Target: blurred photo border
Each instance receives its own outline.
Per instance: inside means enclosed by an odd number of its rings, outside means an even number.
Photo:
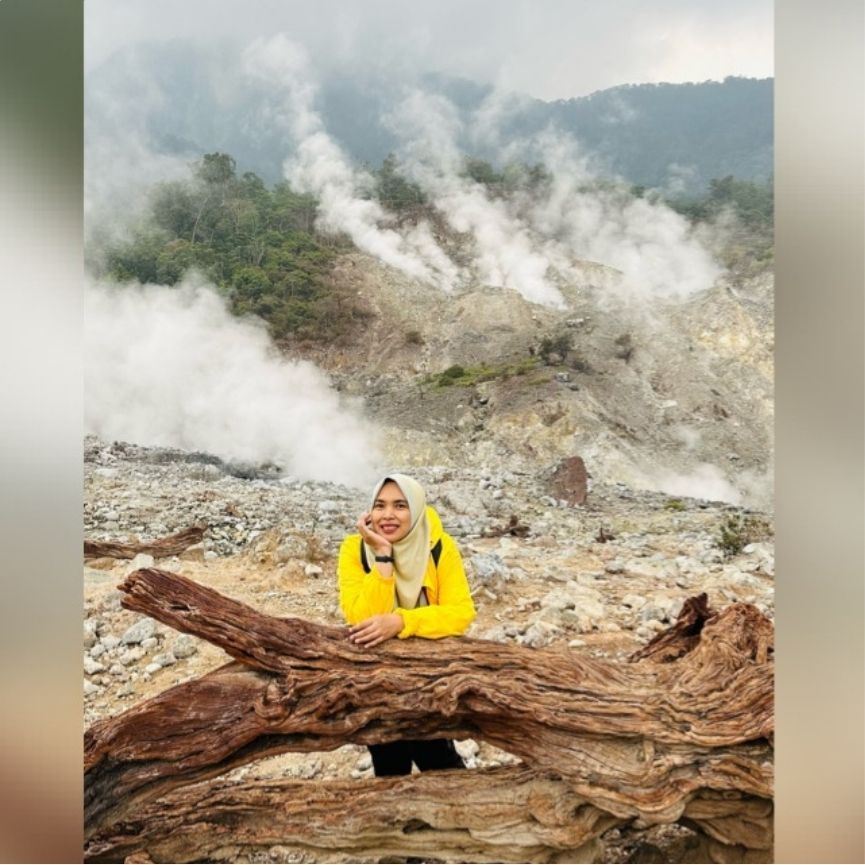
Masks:
[[[776,858],[778,862],[863,862],[865,799],[865,658],[863,529],[865,380],[865,251],[865,110],[865,10],[860,0],[836,0],[830,5],[788,0],[776,3],[776,423],[777,609]],[[0,425],[3,611],[0,681],[4,703],[0,791],[0,862],[76,862],[82,856],[82,550],[83,32],[83,0],[0,0],[0,252],[3,292],[3,421]]]

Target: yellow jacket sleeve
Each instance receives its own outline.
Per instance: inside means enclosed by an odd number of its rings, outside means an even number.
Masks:
[[[395,609],[403,618],[405,626],[398,636],[402,639],[411,636],[415,636],[434,639],[463,634],[475,617],[476,613],[459,551],[455,543],[449,535],[441,534],[442,548],[437,570],[431,561],[424,584],[427,589],[429,605],[409,610],[401,608]]]
[[[338,562],[339,601],[342,612],[347,622],[352,625],[374,615],[393,612],[395,603],[395,580],[392,576],[384,578],[374,566],[368,574],[364,572],[360,557],[360,534],[354,534],[346,538],[341,545]]]

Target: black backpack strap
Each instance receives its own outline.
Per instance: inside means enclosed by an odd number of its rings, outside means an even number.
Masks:
[[[365,573],[370,573],[371,569],[367,559],[363,538],[361,536],[360,541],[360,557],[362,566]],[[442,551],[442,541],[440,537],[430,551],[435,566],[437,567]]]

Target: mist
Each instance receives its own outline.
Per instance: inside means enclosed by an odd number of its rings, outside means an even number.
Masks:
[[[85,431],[104,439],[204,451],[225,459],[255,463],[273,462],[294,478],[336,482],[366,488],[380,473],[380,455],[376,446],[376,431],[356,407],[345,403],[329,384],[327,377],[309,362],[287,360],[277,353],[262,322],[256,319],[237,319],[230,314],[222,297],[202,279],[191,276],[178,286],[136,285],[121,286],[90,282],[85,289],[84,387]]]

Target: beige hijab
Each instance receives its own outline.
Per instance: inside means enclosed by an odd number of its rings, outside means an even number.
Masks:
[[[426,498],[424,490],[418,482],[405,474],[389,474],[377,484],[370,499],[373,506],[385,482],[392,481],[398,485],[409,505],[411,524],[411,529],[405,537],[393,544],[394,570],[398,606],[404,609],[412,609],[418,606],[426,605],[426,600],[421,591],[430,553],[430,527],[426,511]],[[367,561],[373,564],[375,552],[365,543]]]

